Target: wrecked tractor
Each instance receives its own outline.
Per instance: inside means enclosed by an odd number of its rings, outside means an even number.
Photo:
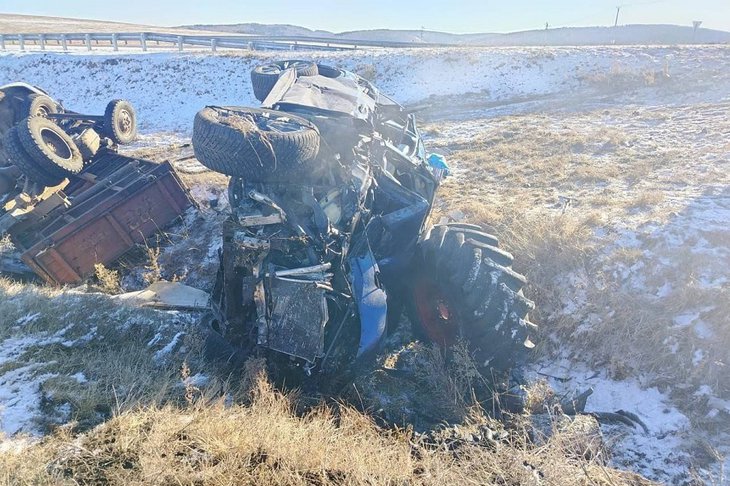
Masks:
[[[428,156],[414,116],[364,79],[348,71],[304,61],[287,61],[256,67],[251,74],[254,92],[262,107],[207,106],[196,115],[192,142],[197,159],[210,169],[230,176],[229,197],[232,212],[225,225],[220,264],[212,297],[212,312],[205,318],[210,330],[205,351],[212,357],[239,362],[251,355],[266,356],[270,365],[289,374],[323,376],[353,372],[379,352],[388,333],[405,313],[423,338],[447,346],[463,340],[478,364],[491,371],[505,371],[521,361],[532,346],[530,336],[535,327],[527,317],[534,304],[521,293],[526,279],[511,268],[512,256],[500,248],[497,239],[476,226],[465,224],[431,224],[429,217],[439,184],[449,171],[439,155]]]

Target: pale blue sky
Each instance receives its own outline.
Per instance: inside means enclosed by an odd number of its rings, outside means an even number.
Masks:
[[[354,30],[376,28],[441,30],[455,33],[476,32],[503,32],[544,28],[545,21],[554,26],[612,25],[617,5],[623,5],[619,22],[623,24],[640,23],[666,23],[688,25],[694,20],[703,20],[703,27],[730,31],[730,0],[594,0],[590,1],[572,0],[453,0],[449,1],[413,0],[244,0],[20,0],[0,0],[0,12],[112,20],[168,26],[197,23],[287,23],[334,31]]]

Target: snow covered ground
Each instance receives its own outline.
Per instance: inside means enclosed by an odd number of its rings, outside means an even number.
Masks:
[[[726,79],[730,61],[730,47],[710,47],[625,48],[603,47],[577,48],[528,48],[376,50],[351,53],[295,53],[321,62],[337,64],[374,80],[381,89],[403,103],[419,103],[436,96],[460,96],[467,93],[476,94],[480,102],[499,102],[562,93],[571,93],[583,86],[604,82],[619,81],[633,77],[653,77],[666,70],[674,77],[705,82],[710,85]],[[15,52],[0,53],[0,84],[22,80],[41,86],[75,112],[101,113],[110,98],[130,99],[138,109],[141,129],[145,132],[172,131],[190,133],[194,114],[206,104],[256,105],[249,81],[249,71],[262,61],[281,57],[282,53],[256,53],[211,55],[190,53],[100,53],[69,53],[24,54]],[[706,65],[706,59],[712,59],[713,65]]]
[[[704,442],[727,455],[730,385],[727,379],[730,246],[730,47],[709,47],[563,48],[518,48],[363,51],[306,55],[321,62],[337,64],[372,78],[385,92],[401,102],[422,106],[431,149],[449,154],[455,175],[445,188],[463,192],[464,206],[455,205],[462,217],[475,202],[517,207],[534,215],[534,220],[593,217],[582,263],[551,277],[540,318],[543,329],[571,330],[570,348],[558,353],[547,352],[531,372],[547,380],[559,396],[593,386],[586,410],[603,412],[626,411],[637,414],[649,431],[614,424],[603,428],[614,453],[613,464],[636,471],[663,482],[686,482],[696,473],[721,483],[718,466],[701,457]],[[73,110],[100,114],[109,98],[129,98],[137,107],[143,137],[131,150],[153,150],[187,142],[195,112],[207,104],[256,105],[247,76],[252,66],[279,54],[116,54],[100,52],[89,54],[0,54],[0,84],[21,79],[41,86]],[[0,375],[0,400],[5,408],[1,427],[6,434],[30,430],[39,406],[36,381],[50,377],[23,364]],[[0,363],[17,360],[25,339],[58,344],[65,340],[60,328],[25,338],[14,332],[0,344]],[[183,338],[183,327],[170,326],[153,351],[159,353]],[[193,188],[201,202],[221,193],[208,182]],[[193,244],[204,249],[201,259],[208,261],[219,241],[203,238]],[[32,311],[1,325],[15,328],[38,319]],[[191,271],[191,283],[202,285],[203,272]],[[163,255],[170,267],[180,259]]]

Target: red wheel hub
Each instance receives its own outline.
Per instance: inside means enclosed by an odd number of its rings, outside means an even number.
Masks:
[[[459,326],[458,317],[447,295],[439,288],[437,284],[429,279],[420,279],[414,287],[413,292],[416,314],[424,331],[430,340],[442,346],[449,346],[454,344],[458,337]]]

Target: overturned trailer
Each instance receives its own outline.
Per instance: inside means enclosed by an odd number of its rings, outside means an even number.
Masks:
[[[136,135],[135,111],[127,101],[118,100],[111,101],[104,115],[83,115],[66,110],[39,88],[22,83],[0,86],[0,234],[7,233],[27,267],[49,283],[61,285],[79,283],[93,273],[96,263],[109,264],[181,215],[193,202],[169,162],[161,164],[125,156],[117,152],[118,144],[133,142]],[[15,274],[24,271],[22,266],[13,264],[4,266]]]
[[[92,166],[62,188],[55,188],[45,194],[28,210],[10,210],[0,217],[0,230],[5,230],[21,253],[22,261],[38,275],[49,283],[61,285],[79,283],[92,274],[97,263],[109,264],[137,245],[146,243],[146,239],[167,226],[192,204],[189,195],[169,162],[160,164],[110,153],[97,158]]]
[[[231,176],[229,191],[232,212],[225,226],[220,266],[213,294],[212,311],[205,319],[210,328],[207,349],[210,355],[232,360],[263,353],[277,370],[318,377],[353,371],[379,351],[389,329],[394,328],[404,311],[423,336],[446,347],[463,338],[479,365],[500,373],[520,362],[532,345],[530,336],[535,327],[526,316],[534,304],[521,293],[526,279],[511,269],[512,255],[498,248],[498,240],[477,226],[462,224],[433,225],[430,220],[431,207],[446,167],[437,156],[428,157],[414,116],[362,78],[345,70],[304,61],[286,61],[257,67],[252,73],[253,92],[262,103],[262,108],[208,106],[197,113],[192,143],[197,157],[207,167]]]

